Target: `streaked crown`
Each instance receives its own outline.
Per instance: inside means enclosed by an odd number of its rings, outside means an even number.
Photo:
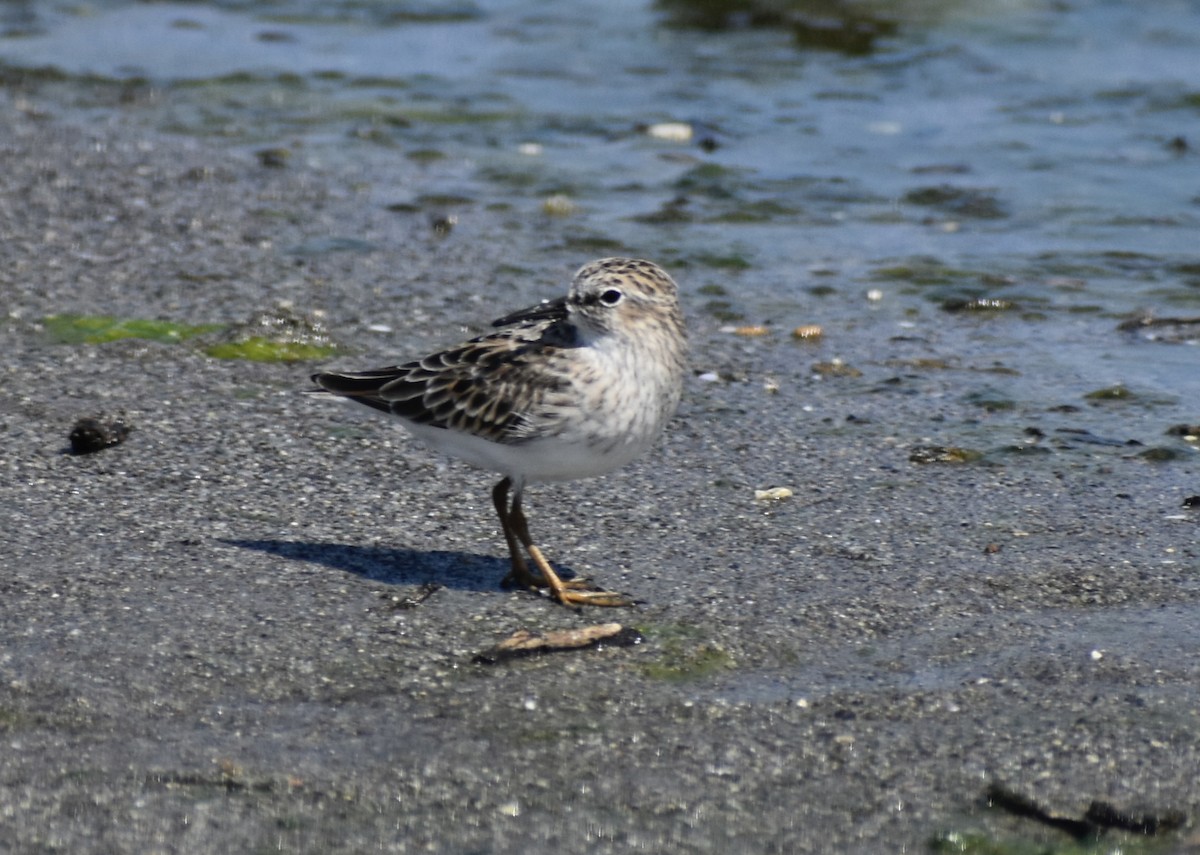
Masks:
[[[646,323],[660,323],[678,329],[682,334],[682,317],[679,310],[677,286],[670,276],[654,263],[639,259],[613,257],[592,261],[580,268],[573,280],[567,301],[570,312],[575,319],[601,332],[611,331],[621,325],[640,325]]]

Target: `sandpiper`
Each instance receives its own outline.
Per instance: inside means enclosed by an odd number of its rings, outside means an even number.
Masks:
[[[575,275],[568,294],[494,320],[492,332],[402,365],[361,372],[313,374],[312,379],[322,389],[397,416],[409,431],[436,449],[503,476],[491,493],[511,557],[511,569],[503,582],[532,590],[547,589],[551,597],[563,605],[626,606],[634,602],[624,595],[591,587],[584,579],[562,580],[533,541],[520,503],[528,482],[565,481],[605,474],[628,463],[651,446],[679,404],[685,363],[686,336],[675,282],[656,264],[638,259],[606,258],[587,263]],[[538,570],[531,573],[520,547],[526,550]]]

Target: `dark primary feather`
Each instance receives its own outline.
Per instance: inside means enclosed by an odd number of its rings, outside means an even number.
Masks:
[[[538,405],[547,394],[563,389],[567,384],[563,377],[552,369],[554,352],[577,345],[575,331],[567,320],[566,299],[543,302],[494,321],[497,331],[405,364],[360,372],[313,374],[312,379],[320,388],[419,424],[468,432],[499,443],[516,443],[529,438],[532,424],[529,414],[538,411]]]
[[[567,297],[561,297],[553,300],[544,300],[533,306],[515,312],[493,321],[491,325],[498,328],[521,323],[544,321],[556,322],[565,320],[567,316]]]

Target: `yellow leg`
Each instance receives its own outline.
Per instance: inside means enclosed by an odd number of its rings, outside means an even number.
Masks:
[[[513,536],[523,545],[541,574],[540,587],[548,588],[552,598],[561,604],[570,606],[583,605],[610,607],[633,606],[634,602],[623,595],[613,592],[588,589],[586,580],[562,581],[539,549],[532,541],[525,516],[521,508],[521,491],[519,487],[514,495],[504,526],[511,553],[517,557],[518,551],[514,549]],[[526,575],[532,577],[522,557],[520,563]],[[514,572],[517,572],[517,561],[514,556]]]

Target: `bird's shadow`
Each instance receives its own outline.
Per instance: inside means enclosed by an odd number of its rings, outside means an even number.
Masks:
[[[240,548],[254,550],[287,559],[318,564],[385,584],[410,586],[434,583],[445,587],[468,590],[498,590],[502,579],[510,570],[510,563],[506,559],[463,552],[438,550],[424,551],[395,547],[364,546],[348,544],[279,540],[221,539],[222,543]],[[561,568],[566,579],[574,575],[568,568]]]
[[[223,539],[223,543],[241,548],[255,550],[283,558],[318,564],[378,582],[394,585],[416,585],[435,583],[447,587],[474,590],[495,590],[509,569],[509,562],[493,557],[455,551],[424,551],[401,548],[304,541]]]

